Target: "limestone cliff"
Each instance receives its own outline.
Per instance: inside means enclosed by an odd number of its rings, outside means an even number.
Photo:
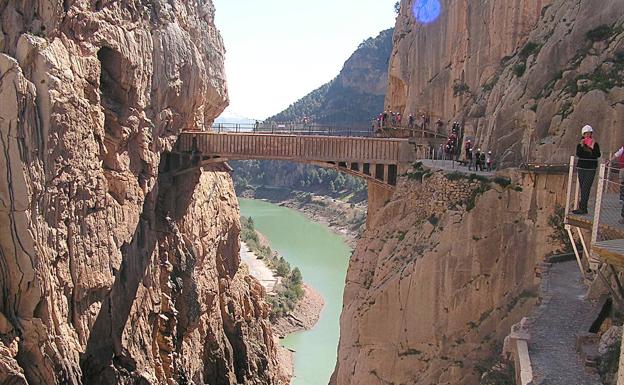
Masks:
[[[460,2],[442,1],[442,14],[438,20],[430,24],[418,24],[411,13],[413,1],[403,0],[395,31],[386,104],[405,113],[427,113],[446,122],[456,120],[465,122],[466,136],[473,136],[479,146],[492,150],[499,161],[507,165],[517,165],[523,161],[565,161],[579,137],[582,125],[591,124],[597,129],[597,138],[605,150],[612,150],[624,140],[624,82],[624,2],[617,0],[588,0],[571,2],[566,0],[520,0],[512,2],[480,1]]]
[[[489,185],[472,185],[456,175],[446,179],[436,174],[418,183],[404,180],[390,201],[368,200],[381,209],[369,218],[369,227],[352,258],[345,291],[338,359],[333,384],[478,384],[478,365],[529,307],[535,298],[534,269],[542,257],[556,248],[549,220],[566,189],[563,176],[518,174],[508,171],[518,188]],[[500,166],[516,166],[524,161],[566,163],[584,124],[592,124],[605,153],[624,140],[624,82],[624,2],[592,0],[442,1],[441,17],[429,24],[418,24],[411,11],[416,0],[403,0],[395,29],[386,104],[405,115],[426,113],[445,122],[463,121],[466,138],[471,136],[478,146],[493,151]]]
[[[238,209],[229,174],[217,168],[173,174],[165,163],[181,129],[208,127],[228,103],[223,68],[223,44],[213,22],[214,10],[211,1],[1,0],[0,5],[0,144],[0,173],[0,327],[0,384],[173,384],[177,383],[260,384],[278,383],[274,348],[261,286],[254,280],[238,273]]]
[[[508,332],[509,328],[534,304],[537,291],[534,269],[540,257],[552,250],[552,229],[547,223],[552,212],[547,209],[562,202],[564,179],[550,176],[532,177],[520,174],[511,175],[515,183],[510,184],[508,179],[498,179],[493,182],[458,174],[424,173],[424,181],[418,182],[422,172],[412,174],[415,179],[403,178],[392,199],[373,216],[352,257],[346,279],[337,366],[331,384],[479,384],[477,367],[494,353],[496,346]]]

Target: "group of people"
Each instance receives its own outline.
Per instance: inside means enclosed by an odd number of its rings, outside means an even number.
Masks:
[[[492,151],[485,151],[480,148],[474,148],[471,139],[466,139],[464,146],[464,159],[466,165],[470,171],[492,171],[494,161]],[[460,155],[460,140],[461,126],[458,122],[454,122],[452,126],[450,135],[448,137],[445,145],[440,145],[439,153],[442,155],[443,159],[448,159],[459,160]]]
[[[399,112],[394,112],[390,110],[386,110],[379,114],[373,124],[379,129],[386,127],[401,127],[402,123],[402,114]],[[408,120],[413,127],[413,117],[410,113]]]
[[[379,129],[387,127],[402,127],[411,129],[418,128],[426,130],[430,125],[431,120],[429,116],[424,114],[420,115],[420,125],[417,121],[417,117],[412,114],[408,114],[406,122],[403,121],[403,116],[401,112],[394,112],[389,109],[378,114],[373,120],[373,127]],[[443,127],[443,122],[439,119],[436,123],[437,128]],[[405,126],[404,123],[408,123]]]
[[[599,143],[593,139],[594,130],[591,126],[587,125],[581,129],[582,137],[580,143],[577,144],[576,150],[578,178],[580,190],[580,195],[577,207],[578,208],[571,213],[579,215],[583,215],[588,213],[588,203],[599,160],[601,153]],[[619,181],[620,185],[619,192],[619,199],[622,206],[619,223],[624,225],[624,144],[607,161],[609,165],[614,165],[614,168],[619,169]]]
[[[493,168],[493,158],[492,151],[482,151],[479,147],[473,152],[472,144],[470,139],[467,139],[465,145],[465,157],[468,169],[476,171],[486,171],[491,172]]]

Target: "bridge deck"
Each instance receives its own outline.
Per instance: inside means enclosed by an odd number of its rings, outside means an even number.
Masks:
[[[231,133],[223,134],[207,132],[185,132],[180,135],[178,146],[179,151],[186,152],[196,150],[205,155],[227,159],[274,159],[291,160],[303,162],[335,162],[380,164],[384,165],[393,164],[405,164],[416,160],[416,154],[413,147],[407,139],[328,136],[304,136],[276,134]]]

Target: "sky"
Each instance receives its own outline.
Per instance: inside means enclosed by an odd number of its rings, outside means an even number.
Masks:
[[[395,17],[394,8],[395,0],[213,0],[216,9],[215,22],[224,40],[226,51],[225,65],[230,101],[230,105],[222,116],[239,116],[255,119],[264,119],[282,111],[295,101],[334,78],[339,72],[345,62],[362,41],[394,26]]]

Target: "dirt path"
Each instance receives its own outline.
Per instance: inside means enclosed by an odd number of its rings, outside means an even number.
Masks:
[[[536,309],[529,327],[531,338],[529,345],[529,350],[534,373],[534,385],[597,385],[601,384],[599,376],[587,371],[575,349],[576,335],[584,331],[582,326],[591,324],[592,320],[598,315],[597,303],[583,299],[587,288],[582,282],[576,261],[557,263],[551,267],[542,283],[541,293],[543,300],[542,305]]]

